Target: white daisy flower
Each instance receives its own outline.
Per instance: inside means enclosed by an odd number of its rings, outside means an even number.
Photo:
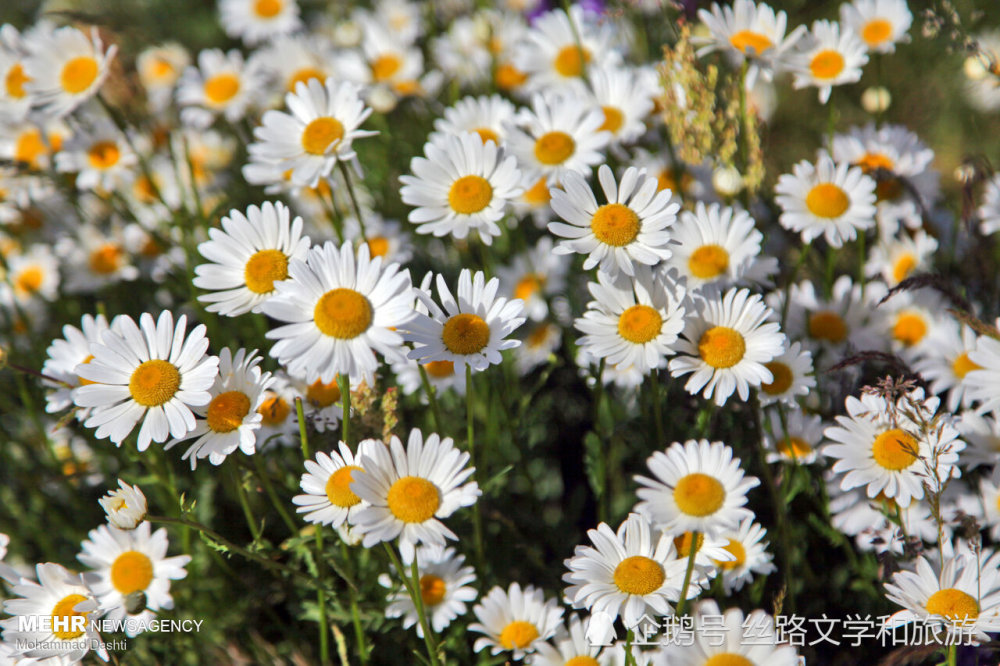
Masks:
[[[589,175],[590,168],[604,161],[602,151],[610,139],[611,133],[597,129],[603,124],[603,113],[589,106],[578,95],[545,95],[537,94],[532,97],[531,109],[522,110],[517,123],[508,126],[507,139],[510,150],[516,156],[525,175],[525,185],[534,184],[540,176],[550,185],[561,182],[570,171]]]
[[[704,388],[703,395],[706,399],[713,398],[721,407],[735,390],[743,401],[748,400],[750,388],[774,382],[774,374],[764,365],[783,353],[786,339],[774,319],[774,312],[763,303],[761,297],[745,289],[737,290],[733,287],[723,295],[707,295],[694,301],[698,313],[689,317],[676,348],[679,355],[669,361],[670,372],[674,378],[693,373],[684,386],[689,393],[696,394]]]
[[[706,205],[699,201],[693,211],[685,210],[680,213],[679,221],[670,230],[672,240],[680,245],[671,248],[672,254],[665,265],[677,268],[680,275],[686,278],[688,287],[694,290],[709,284],[723,289],[736,283],[757,277],[765,277],[770,270],[759,259],[763,235],[755,227],[755,222],[747,212],[718,204]]]
[[[99,499],[99,502],[106,513],[109,524],[121,530],[131,530],[144,521],[147,511],[147,502],[145,497],[138,485],[130,486],[119,478],[119,489],[109,491],[107,495]]]
[[[269,388],[263,391],[263,400],[257,410],[262,417],[259,439],[265,447],[271,441],[299,445],[299,435],[297,419],[294,406],[295,397],[299,397],[293,387],[290,379],[285,372],[279,370],[272,374],[273,383]]]
[[[568,617],[568,628],[560,631],[549,641],[540,641],[535,644],[535,652],[527,657],[527,663],[533,666],[590,666],[606,662],[601,646],[592,643],[596,642],[588,638],[592,619],[581,620],[579,615],[573,614]]]
[[[324,83],[313,78],[296,84],[295,91],[284,96],[289,113],[270,109],[262,117],[262,125],[254,129],[255,142],[248,147],[249,156],[271,164],[284,173],[291,169],[290,180],[297,185],[316,187],[320,179],[330,176],[338,161],[350,161],[356,158],[352,145],[354,140],[374,135],[378,132],[358,129],[373,111],[360,99],[361,87],[356,83],[328,78]]]
[[[198,325],[185,337],[187,317],[183,314],[174,326],[173,314],[165,309],[155,323],[150,313],[143,313],[138,326],[129,316],[122,316],[115,328],[104,332],[101,343],[91,344],[92,361],[80,364],[74,371],[79,377],[94,383],[81,386],[73,395],[76,405],[95,408],[83,425],[96,429],[95,438],[108,438],[119,446],[141,420],[137,443],[139,451],[144,451],[152,441],[165,442],[168,436],[180,437],[194,429],[196,424],[190,407],[205,405],[212,399],[209,391],[217,374],[219,358],[205,355],[209,344],[204,325]]]
[[[251,46],[278,36],[291,33],[303,26],[299,16],[299,8],[296,0],[219,0],[220,23],[228,36],[235,38],[241,38],[245,44]]]
[[[0,89],[0,119],[6,123],[14,123],[22,121],[27,115],[33,102],[32,97],[24,85],[30,81],[24,69],[26,59],[29,54],[27,41],[28,35],[22,36],[12,24],[5,24],[0,29],[0,82],[4,82]]]
[[[280,91],[282,100],[284,95],[295,92],[298,83],[308,84],[310,80],[315,79],[321,84],[336,73],[334,67],[334,47],[326,36],[318,34],[298,34],[276,36],[257,51],[264,65],[270,72]]]
[[[543,321],[530,328],[526,333],[521,345],[515,349],[515,363],[519,373],[523,376],[528,374],[537,367],[545,364],[551,361],[555,352],[560,348],[562,341],[562,328],[553,322]]]
[[[862,290],[862,285],[854,283],[850,276],[842,275],[834,282],[830,298],[820,297],[811,281],[805,281],[791,287],[785,327],[789,336],[802,341],[805,346],[817,353],[824,351],[828,354],[839,354],[847,347],[862,349],[882,349],[885,345],[878,331],[880,312],[875,311],[875,304],[886,292],[885,285],[872,281]],[[777,312],[783,308],[782,299],[778,298],[769,303]]]
[[[670,203],[669,192],[657,192],[657,180],[634,167],[628,167],[617,184],[611,168],[602,164],[597,174],[607,203],[600,206],[583,176],[567,171],[562,178],[562,189],[552,188],[552,209],[567,223],[553,222],[547,226],[551,233],[564,239],[553,251],[560,254],[580,253],[588,255],[584,265],[585,271],[595,267],[612,275],[623,273],[631,277],[635,271],[634,263],[652,265],[670,257],[671,234],[666,230],[676,221],[679,205]]]
[[[429,434],[425,441],[420,429],[411,429],[405,451],[398,437],[392,436],[388,446],[375,447],[360,459],[365,473],[352,480],[349,488],[369,505],[350,516],[353,528],[364,537],[363,545],[367,547],[399,537],[401,550],[405,552],[419,543],[444,545],[446,538],[457,539],[456,535],[441,522],[460,508],[470,506],[476,502],[481,493],[476,481],[467,481],[476,468],[467,467],[470,455],[456,449],[451,438],[442,439],[435,433]]]
[[[323,382],[321,378],[311,383],[294,377],[290,378],[292,386],[296,389],[303,399],[303,410],[305,419],[319,432],[324,432],[336,429],[343,416],[342,397],[338,382],[339,375],[329,382]],[[348,379],[351,390],[356,389],[358,382],[352,382]]]
[[[67,141],[55,158],[57,171],[64,173],[76,173],[76,185],[78,189],[111,192],[119,191],[135,178],[138,159],[117,127],[107,119],[96,123],[86,132],[78,132],[71,140]]]
[[[783,423],[777,410],[772,410],[769,415],[770,433],[764,433],[765,446],[768,452],[766,457],[768,463],[784,462],[802,465],[812,464],[822,457],[820,453],[820,446],[824,439],[825,426],[821,416],[807,414],[800,409],[792,409],[787,412]]]
[[[759,74],[766,80],[771,80],[773,73],[787,64],[788,55],[806,30],[805,26],[799,26],[786,36],[787,16],[784,11],[776,11],[766,4],[756,4],[751,0],[735,0],[732,7],[713,4],[710,11],[703,9],[698,10],[698,17],[708,28],[712,37],[692,40],[706,44],[698,52],[699,56],[720,49],[735,65],[750,61],[745,83],[748,89],[753,87]]]
[[[24,305],[36,299],[51,301],[57,297],[60,283],[59,262],[47,244],[38,243],[29,246],[24,253],[9,254],[4,257],[6,264],[6,282],[0,284],[0,303],[8,305],[12,302]]]
[[[806,160],[794,165],[792,174],[781,175],[775,188],[777,202],[783,211],[779,219],[782,226],[793,232],[800,232],[805,244],[823,235],[832,248],[839,248],[847,241],[856,239],[858,231],[863,232],[875,225],[875,181],[856,167],[852,167],[846,163],[835,164],[827,154],[823,153],[815,165]]]
[[[64,143],[71,135],[70,129],[64,122],[58,120],[40,124],[28,121],[5,126],[4,131],[0,136],[0,157],[25,164],[31,171],[44,170],[51,166],[55,155],[60,151]]]
[[[661,279],[654,279],[652,271],[645,269],[637,272],[634,278],[620,277],[615,281],[599,270],[597,283],[588,283],[588,289],[595,300],[590,302],[582,317],[575,320],[575,327],[585,334],[576,342],[596,359],[606,359],[609,364],[632,366],[645,375],[667,366],[667,357],[675,353],[674,346],[684,326],[685,311],[675,287]]]
[[[948,411],[957,412],[960,407],[968,409],[975,401],[965,378],[971,371],[983,369],[970,359],[969,355],[976,350],[977,338],[975,331],[965,324],[949,318],[943,321],[931,331],[929,343],[921,348],[912,367],[930,383],[929,391],[938,396],[948,391]]]
[[[35,566],[39,583],[24,578],[10,589],[17,597],[4,600],[3,611],[12,617],[0,622],[3,632],[3,642],[16,645],[21,644],[27,648],[16,648],[18,656],[35,659],[65,659],[67,663],[78,663],[90,650],[92,645],[97,646],[96,653],[107,662],[107,654],[100,636],[90,622],[99,605],[82,575],[73,575],[57,563],[46,563]],[[51,619],[40,624],[35,630],[22,630],[20,616]]]
[[[560,625],[563,612],[556,599],[545,599],[543,591],[530,585],[523,589],[515,582],[506,590],[495,585],[473,610],[478,621],[468,626],[468,631],[485,634],[474,643],[476,653],[488,647],[493,656],[505,651],[512,651],[512,659],[522,659],[535,650],[538,643],[554,636]]]
[[[702,201],[710,203],[717,199],[712,182],[713,172],[712,165],[707,161],[699,165],[692,165],[679,162],[675,163],[669,156],[659,153],[652,153],[643,148],[636,148],[633,163],[637,167],[656,177],[658,184],[658,191],[669,190],[672,196],[672,202],[679,205],[685,201]]]
[[[771,382],[761,384],[759,396],[761,404],[765,406],[777,402],[782,402],[793,407],[797,406],[797,399],[807,395],[816,388],[816,379],[813,375],[812,353],[803,349],[800,342],[792,342],[786,350],[764,365],[771,373],[773,378]]]
[[[968,410],[961,413],[956,423],[956,427],[959,431],[962,438],[968,445],[963,453],[961,463],[963,467],[969,470],[974,469],[977,465],[993,466],[1000,462],[1000,422],[993,415],[984,415]]]
[[[979,227],[980,231],[983,235],[990,235],[1000,231],[1000,174],[996,174],[986,183],[983,195],[983,202],[977,212],[980,219]]]
[[[588,89],[593,103],[602,110],[605,122],[597,129],[611,133],[611,142],[618,145],[632,143],[646,132],[645,121],[653,110],[655,98],[661,94],[659,76],[655,70],[650,68],[624,68],[605,65],[592,68],[589,78],[593,90]]]
[[[424,363],[432,361],[450,361],[460,366],[468,365],[474,370],[483,370],[502,361],[501,352],[519,346],[521,341],[506,338],[526,320],[521,315],[524,302],[517,299],[496,298],[500,280],[493,278],[487,282],[483,272],[478,271],[474,274],[466,268],[460,272],[456,301],[441,274],[437,276],[437,290],[443,309],[434,302],[429,293],[417,290],[417,296],[430,311],[430,315],[420,312],[406,325],[405,340],[414,344],[414,349],[406,356]]]
[[[369,505],[351,490],[351,484],[365,472],[360,465],[363,456],[373,457],[373,447],[384,447],[379,440],[367,439],[359,442],[357,455],[353,454],[348,446],[342,440],[338,444],[338,449],[328,453],[316,452],[315,461],[306,460],[304,464],[307,472],[301,476],[300,486],[305,494],[297,495],[291,499],[306,522],[339,527],[352,518],[361,509]]]
[[[934,291],[925,289],[916,291],[905,291],[894,294],[891,299],[880,306],[881,313],[876,323],[880,325],[884,348],[887,344],[895,352],[899,353],[909,363],[927,348],[935,330],[945,318],[943,314],[946,307],[943,298]]]
[[[309,249],[310,238],[302,235],[303,222],[301,217],[291,218],[290,210],[282,203],[264,202],[260,208],[252,204],[245,214],[235,209],[221,219],[222,229],[212,228],[208,230],[210,239],[198,245],[199,253],[211,262],[195,267],[194,286],[212,292],[198,296],[199,302],[207,303],[206,310],[229,316],[236,316],[250,312],[259,312],[263,303],[275,294],[275,283],[288,279],[289,261],[304,260]]]
[[[74,389],[89,382],[80,378],[75,371],[76,367],[89,362],[93,357],[90,351],[90,344],[100,342],[101,336],[110,326],[104,316],[99,314],[95,316],[85,314],[81,319],[80,329],[68,324],[62,327],[63,338],[54,340],[46,351],[47,357],[41,371],[43,375],[65,383],[65,385],[43,379],[43,385],[51,390],[46,395],[46,413],[54,413],[62,411],[73,405],[72,393]],[[87,410],[81,410],[77,417],[84,421]]]
[[[34,104],[48,117],[64,117],[97,92],[110,72],[110,64],[118,49],[113,44],[105,51],[96,27],[92,27],[89,36],[76,28],[67,26],[37,36],[28,42],[30,54],[24,64],[23,74],[29,78],[24,85]]]
[[[843,491],[865,485],[868,497],[874,498],[880,494],[893,499],[902,507],[908,506],[913,499],[919,500],[924,497],[924,486],[931,473],[941,480],[959,476],[958,454],[965,446],[955,428],[948,422],[920,437],[921,426],[905,415],[910,402],[921,403],[922,417],[929,423],[936,413],[939,401],[936,397],[924,399],[922,390],[916,389],[909,397],[903,396],[895,408],[883,397],[867,393],[859,399],[849,395],[846,400],[847,416],[836,416],[838,425],[825,429],[825,436],[834,442],[824,446],[823,454],[836,460],[832,472],[845,474],[840,484]]]
[[[729,608],[723,613],[713,599],[699,602],[694,610],[694,625],[691,631],[685,631],[665,648],[656,664],[663,666],[705,666],[719,664],[745,665],[796,666],[801,663],[794,647],[782,643],[773,618],[762,610],[755,610],[746,617],[740,608]]]
[[[840,6],[841,21],[847,29],[852,30],[861,37],[869,50],[876,53],[891,53],[895,51],[895,45],[908,40],[907,32],[912,22],[912,15],[905,0],[854,0],[849,4],[845,3]]]
[[[976,498],[981,504],[980,522],[984,528],[989,528],[990,538],[996,541],[1000,536],[1000,472],[995,468],[991,475],[981,477],[978,484],[978,494]]]
[[[907,278],[922,270],[926,271],[932,266],[933,256],[938,247],[938,241],[920,229],[911,237],[905,233],[890,239],[882,239],[872,250],[865,265],[865,273],[870,276],[879,276],[890,288]]]
[[[568,258],[553,252],[553,240],[547,236],[542,236],[535,245],[526,251],[513,256],[511,265],[498,267],[497,271],[503,291],[511,297],[523,300],[526,317],[536,321],[541,321],[549,315],[548,299],[564,292],[566,274],[570,267]]]
[[[500,236],[501,230],[497,222],[505,215],[508,202],[521,194],[523,190],[520,186],[521,174],[517,166],[517,159],[501,150],[491,141],[483,142],[478,134],[464,133],[457,136],[447,136],[424,145],[424,157],[414,157],[410,164],[411,175],[399,176],[403,186],[400,191],[403,202],[416,208],[409,213],[408,220],[418,225],[416,231],[420,234],[431,233],[438,237],[452,235],[458,239],[465,239],[470,230],[475,230],[483,244],[491,245],[493,237]]]
[[[988,633],[1000,631],[1000,572],[995,556],[985,560],[972,554],[960,554],[945,558],[941,568],[933,567],[923,555],[917,558],[913,571],[900,571],[893,574],[892,582],[885,585],[887,599],[905,608],[886,619],[885,624],[890,628],[916,621],[929,623],[948,633],[967,638],[974,635],[977,640],[990,640]]]
[[[572,5],[568,13],[561,9],[549,11],[535,18],[530,29],[525,33],[523,42],[515,53],[514,66],[529,76],[527,84],[530,90],[550,90],[562,88],[580,81],[587,74],[588,65],[608,62],[615,64],[620,61],[620,55],[611,50],[610,42],[612,37],[610,24],[601,24],[586,21],[583,7]]]
[[[860,81],[863,66],[869,61],[865,45],[857,35],[850,30],[841,31],[839,23],[822,20],[813,22],[811,30],[799,46],[799,52],[791,58],[790,66],[795,73],[794,88],[799,89],[812,86],[819,88],[819,99],[822,104],[826,104],[832,92],[832,87]]]
[[[593,546],[577,546],[572,557],[563,562],[570,571],[562,576],[567,585],[565,597],[575,607],[592,613],[605,612],[613,621],[621,616],[625,627],[631,629],[648,613],[663,617],[674,613],[671,603],[676,604],[680,598],[682,581],[686,570],[686,560],[679,558],[671,537],[663,532],[655,536],[648,520],[639,514],[632,512],[615,533],[605,522],[587,533]],[[700,587],[689,585],[688,598],[697,596]]]
[[[635,509],[650,517],[654,525],[665,532],[675,534],[689,531],[716,535],[727,529],[735,529],[743,518],[753,518],[752,512],[745,507],[747,491],[760,484],[757,478],[744,475],[739,458],[734,458],[732,449],[721,442],[689,440],[683,444],[675,442],[664,452],[656,452],[646,461],[653,478],[636,475],[635,479],[642,487],[636,492],[640,500]]]
[[[196,127],[206,128],[217,116],[222,115],[231,123],[243,118],[248,108],[256,103],[265,87],[265,75],[259,60],[252,59],[245,62],[240,52],[235,49],[225,53],[219,49],[207,49],[198,53],[197,67],[188,67],[182,75],[177,92],[177,101],[182,107],[182,121]]]
[[[190,55],[185,47],[175,42],[169,42],[164,44],[145,48],[136,56],[136,68],[140,82],[145,90],[150,107],[155,112],[162,112],[168,107],[172,99],[176,84],[179,82],[182,72],[190,65]]]
[[[62,237],[55,244],[56,252],[61,258],[64,265],[65,275],[64,284],[66,293],[92,293],[119,282],[136,280],[140,274],[139,269],[133,265],[132,258],[126,248],[123,229],[116,224],[107,235],[88,223],[78,227],[74,234]]]
[[[467,612],[467,605],[476,599],[478,593],[472,585],[476,579],[474,568],[464,565],[465,559],[463,555],[455,553],[454,549],[435,545],[423,545],[415,549],[414,555],[417,561],[421,599],[433,631],[437,633],[443,632],[453,620]],[[423,632],[413,600],[405,591],[398,591],[389,595],[386,616],[390,618],[403,617],[403,628],[408,629],[415,625],[417,635],[422,638]],[[409,566],[412,561],[411,556],[404,556],[403,564]]]
[[[156,611],[173,609],[174,603],[169,591],[170,581],[186,578],[187,572],[184,568],[191,560],[191,555],[167,557],[168,541],[166,528],[161,528],[151,534],[149,522],[142,522],[135,530],[125,531],[103,525],[89,532],[88,538],[81,542],[81,551],[77,558],[85,565],[93,569],[96,580],[90,585],[103,611],[107,611],[104,619],[113,621],[126,620],[125,633],[132,638],[142,631],[144,626],[156,617]],[[144,602],[139,613],[132,609],[132,598],[141,593]]]
[[[725,549],[732,555],[733,559],[715,562],[721,572],[725,593],[730,595],[741,589],[756,576],[766,576],[778,570],[772,561],[774,556],[767,551],[768,542],[762,541],[768,532],[749,517],[741,521],[737,529],[723,532],[720,536],[728,541]]]
[[[726,547],[729,543],[727,539],[717,535],[707,535],[699,532],[696,540],[692,531],[685,531],[672,539],[678,558],[686,564],[691,554],[691,547],[695,548],[693,569],[691,583],[695,589],[689,589],[688,594],[689,599],[700,594],[702,587],[709,587],[711,582],[719,573],[718,562],[729,562],[735,557]]]
[[[270,372],[262,373],[259,367],[261,360],[256,350],[248,352],[242,348],[233,353],[227,346],[219,355],[219,372],[210,390],[211,398],[208,404],[193,409],[199,418],[194,429],[182,436],[176,437],[166,445],[164,449],[170,449],[182,441],[197,438],[183,454],[182,459],[190,459],[192,469],[196,468],[197,460],[207,458],[214,465],[219,465],[238,448],[246,455],[253,455],[256,450],[257,433],[263,417],[258,411],[265,398],[264,392],[272,382]]]
[[[460,16],[452,20],[446,32],[431,40],[431,50],[434,59],[443,74],[463,87],[476,87],[488,83],[491,71],[492,55],[489,46],[489,25],[482,13],[470,16]]]
[[[435,143],[446,136],[457,135],[467,132],[477,133],[484,144],[491,140],[498,146],[505,146],[506,126],[515,120],[515,106],[509,101],[496,94],[490,96],[466,97],[459,100],[452,106],[445,109],[443,116],[434,120],[434,130],[428,138],[428,143]]]
[[[980,367],[968,372],[964,379],[967,387],[967,391],[971,398],[981,402],[978,412],[982,413],[992,411],[995,418],[1000,417],[1000,340],[984,335],[978,337],[975,350],[969,353],[968,360]]]
[[[393,263],[383,266],[381,258],[370,259],[367,246],[358,247],[357,256],[349,241],[338,248],[330,241],[323,246],[310,249],[304,260],[293,259],[289,264],[288,273],[291,279],[275,284],[276,294],[260,307],[263,313],[278,320],[291,323],[268,332],[266,337],[277,341],[269,352],[292,374],[304,377],[309,383],[319,379],[329,383],[338,374],[371,378],[377,367],[376,351],[392,359],[402,352],[402,337],[392,329],[405,325],[412,315],[413,295],[408,271]]]

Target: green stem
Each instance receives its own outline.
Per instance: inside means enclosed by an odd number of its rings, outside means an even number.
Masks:
[[[347,375],[341,374],[337,376],[337,383],[341,394],[342,406],[342,439],[347,446],[351,446],[350,435],[351,437],[350,426],[351,394],[350,389],[350,379]]]
[[[367,240],[366,231],[362,212],[355,193],[349,170],[345,162],[338,159],[337,164],[344,178],[346,186],[359,227],[362,239],[367,244]]]
[[[302,398],[297,396],[294,400],[298,423],[299,429],[300,441],[303,459],[309,459],[310,454],[305,420],[304,415]]]
[[[664,430],[662,412],[662,405],[661,394],[658,377],[658,370],[653,368],[649,376],[651,398],[653,402],[653,412],[656,438],[655,445],[659,446],[664,444]]]
[[[418,369],[420,374],[422,386],[429,403],[433,420],[434,431],[439,433],[441,426],[441,419],[438,404],[436,398],[436,392],[434,388],[431,384],[425,368],[424,364],[418,363]]]
[[[352,622],[354,629],[358,648],[359,658],[362,664],[368,664],[368,649],[366,644],[365,635],[361,623],[357,595],[355,591],[350,590],[349,599],[352,617]],[[341,539],[341,551],[345,562],[350,562],[350,554],[345,542]]]
[[[632,644],[634,637],[634,630],[628,630],[624,649],[626,666],[637,666],[635,658],[632,652]]]
[[[465,364],[466,378],[467,445],[470,456],[471,466],[476,469],[476,478],[485,478],[485,471],[476,468],[476,458],[474,442],[474,421],[473,417],[474,395],[471,365]],[[477,501],[473,506],[474,540],[477,562],[480,572],[484,571],[485,567],[480,502]]]
[[[415,552],[412,567],[413,577],[407,576],[406,571],[395,551],[387,542],[383,542],[384,548],[397,571],[399,576],[417,611],[419,621],[424,637],[425,644],[432,666],[438,666],[437,650],[427,620],[420,589],[416,557]]]
[[[781,323],[783,328],[789,310],[790,304],[791,289],[795,282],[812,249],[812,242],[810,241],[804,245],[789,277],[785,290],[785,298],[782,306],[781,319]]]
[[[326,598],[324,589],[318,589],[317,593],[319,642],[320,646],[320,663],[325,666],[329,661],[329,642]],[[317,525],[315,530],[316,562],[317,579],[322,580],[324,576],[324,565],[322,525]],[[357,590],[349,590],[350,596],[353,602]]]
[[[687,593],[691,580],[698,548],[696,546],[700,534],[696,531],[692,531],[691,542],[689,553],[687,566],[680,593],[678,604],[676,610],[676,614],[679,618],[684,615],[685,609],[687,602]]]
[[[947,666],[956,666],[957,662],[957,645],[953,644],[948,646],[947,655]]]
[[[230,475],[236,488],[239,500],[254,541],[255,543],[261,539],[261,528],[257,525],[250,506],[248,497],[244,488],[242,481],[239,477],[235,463],[230,466]]]
[[[261,455],[257,454],[252,456],[257,472],[265,491],[281,518],[288,528],[292,535],[298,534],[299,528],[286,509],[283,502],[281,502],[276,492],[264,465]]]

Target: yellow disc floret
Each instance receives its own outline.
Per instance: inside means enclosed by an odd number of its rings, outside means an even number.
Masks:
[[[170,401],[179,389],[181,381],[180,372],[174,365],[166,361],[158,359],[153,359],[142,363],[132,372],[129,383],[129,391],[134,401],[145,407],[155,407],[160,406]]]
[[[832,49],[827,49],[821,51],[814,55],[809,65],[811,73],[816,79],[827,80],[836,78],[845,68],[845,59],[841,53]]]
[[[561,164],[567,160],[575,152],[575,140],[568,134],[561,131],[552,131],[544,134],[536,140],[534,147],[534,155],[540,163],[551,166]]]
[[[458,214],[471,214],[480,212],[489,205],[493,197],[493,189],[489,181],[479,175],[466,175],[455,180],[449,189],[448,200],[450,207]]]
[[[702,473],[692,473],[681,478],[677,483],[673,492],[673,498],[679,510],[688,515],[699,517],[709,516],[717,511],[723,506],[726,496],[725,488],[715,477]]]
[[[237,95],[240,89],[240,81],[237,75],[230,73],[222,73],[211,77],[204,82],[204,93],[207,101],[210,105],[219,106],[224,105]]]
[[[244,280],[248,289],[255,294],[264,294],[271,293],[274,289],[274,282],[287,279],[288,257],[281,251],[274,249],[264,249],[255,253],[247,260],[244,271]]]
[[[206,418],[209,428],[215,433],[228,433],[239,428],[250,409],[250,399],[243,391],[234,390],[224,392],[214,397],[208,405]]]
[[[152,562],[148,556],[140,552],[132,550],[123,553],[117,557],[111,566],[110,573],[110,578],[114,588],[124,596],[134,592],[146,590],[152,581],[154,571]]]
[[[350,485],[354,479],[354,473],[365,473],[361,467],[352,465],[346,465],[339,468],[332,473],[327,481],[325,488],[326,494],[330,502],[335,506],[343,508],[349,508],[361,502],[360,498],[350,489]]]
[[[973,596],[956,588],[946,588],[936,592],[929,597],[926,606],[928,613],[945,617],[952,620],[976,619],[980,612],[979,604]]]
[[[490,327],[480,316],[469,313],[460,313],[449,318],[445,323],[442,330],[442,340],[446,348],[454,354],[467,355],[479,353],[488,345],[490,337]]]
[[[98,77],[99,69],[97,60],[91,56],[79,56],[68,61],[63,67],[60,77],[61,86],[67,93],[74,94],[82,93],[89,88]]]
[[[749,30],[741,30],[730,36],[730,44],[737,50],[742,53],[746,53],[749,48],[752,52],[748,55],[759,55],[775,44],[766,36],[760,33]]]
[[[632,243],[638,235],[641,228],[640,218],[631,208],[619,203],[609,203],[599,207],[592,217],[590,227],[595,236],[600,242],[617,247],[621,247]]]
[[[370,327],[373,317],[372,308],[367,298],[355,290],[344,288],[337,288],[325,293],[318,301],[314,310],[314,319],[317,327],[326,335],[339,339],[352,339],[364,333]]]
[[[777,361],[765,363],[765,367],[771,372],[773,378],[771,383],[762,384],[761,389],[769,395],[780,395],[786,392],[792,385],[794,376],[791,370],[785,363]]]
[[[826,219],[837,219],[846,212],[850,205],[850,200],[846,192],[838,186],[832,183],[820,183],[812,188],[808,193],[805,200],[808,210],[815,216]]]
[[[535,625],[529,622],[523,621],[515,621],[508,624],[502,631],[499,638],[500,643],[506,650],[518,649],[522,649],[526,647],[539,637],[539,632]]]
[[[421,596],[423,603],[426,607],[432,607],[441,603],[446,595],[447,589],[445,581],[441,578],[433,574],[425,574],[419,579]]]
[[[72,609],[88,598],[79,594],[71,594],[58,601],[52,609],[51,618],[54,636],[60,640],[73,640],[84,634],[86,630],[73,630],[74,624],[71,618],[78,617],[86,617],[90,612],[81,613]],[[56,626],[61,628],[56,630]]]
[[[626,309],[619,317],[617,328],[619,334],[623,338],[635,344],[643,344],[654,340],[660,333],[663,322],[662,318],[657,310],[647,305],[637,304]]]
[[[440,492],[437,486],[425,478],[413,476],[407,476],[401,478],[392,484],[387,495],[388,508],[397,519],[407,523],[421,523],[428,520],[434,516],[438,509],[441,501]]]
[[[717,244],[707,244],[698,247],[691,254],[688,260],[688,267],[691,274],[697,278],[708,280],[716,278],[728,270],[729,264],[729,253],[725,248]]]
[[[613,578],[615,584],[623,593],[644,596],[656,591],[663,585],[665,578],[665,573],[661,564],[648,557],[636,555],[625,558],[615,568]]]
[[[721,326],[715,326],[704,332],[698,342],[699,355],[706,364],[718,369],[730,368],[738,363],[743,359],[746,349],[745,340],[741,333],[732,328]]]
[[[917,460],[918,444],[914,437],[900,429],[893,428],[877,436],[872,445],[872,454],[875,462],[885,469],[892,471],[898,471],[908,468]]]

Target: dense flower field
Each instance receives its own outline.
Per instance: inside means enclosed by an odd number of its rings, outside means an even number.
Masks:
[[[986,1],[727,2],[387,0],[359,3],[294,0],[57,1],[0,9],[0,664],[466,664],[743,666],[996,663],[1000,642],[1000,173],[1000,19]]]

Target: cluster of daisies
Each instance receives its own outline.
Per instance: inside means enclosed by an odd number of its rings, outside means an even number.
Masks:
[[[986,304],[970,303],[960,318],[938,292],[906,281],[931,271],[956,222],[943,206],[934,151],[906,126],[878,122],[834,132],[812,157],[793,164],[757,202],[732,160],[685,164],[665,137],[664,116],[688,110],[663,107],[665,73],[636,51],[632,18],[659,16],[656,2],[638,2],[620,15],[509,0],[500,7],[424,7],[408,0],[382,0],[337,16],[307,15],[295,0],[218,0],[220,25],[242,48],[190,51],[176,42],[147,47],[122,69],[98,31],[40,21],[23,31],[4,24],[0,39],[0,344],[14,356],[31,354],[41,332],[51,341],[34,375],[45,390],[46,429],[67,475],[106,482],[87,468],[101,439],[138,448],[184,446],[181,460],[222,465],[232,453],[266,457],[270,445],[303,446],[302,493],[289,499],[305,522],[333,528],[348,546],[386,546],[398,570],[381,578],[384,613],[425,639],[434,664],[436,637],[472,608],[474,648],[536,664],[795,664],[797,650],[780,642],[773,616],[698,597],[731,601],[746,584],[775,572],[765,530],[746,503],[757,482],[731,447],[719,441],[656,442],[631,510],[618,527],[601,521],[566,558],[558,598],[528,582],[477,590],[484,573],[465,562],[471,551],[443,521],[464,508],[479,531],[483,475],[438,420],[436,395],[473,395],[473,375],[508,362],[521,379],[567,363],[597,392],[614,395],[638,419],[639,392],[659,397],[662,383],[673,382],[707,413],[727,407],[756,421],[766,462],[791,475],[804,469],[827,488],[832,525],[864,549],[911,558],[886,586],[886,598],[902,608],[891,624],[937,618],[944,631],[1000,632],[1000,555],[983,542],[1000,540],[1000,332],[974,317]],[[168,580],[183,578],[189,554],[168,558],[165,530],[151,531],[141,493],[124,483],[104,501],[111,524],[90,532],[78,560],[94,572],[77,575],[52,562],[28,572],[0,567],[10,589],[0,657],[72,664],[87,653],[94,630],[24,633],[17,615],[149,620],[172,607]],[[698,57],[724,57],[753,114],[762,115],[782,76],[829,104],[833,87],[857,83],[870,59],[902,50],[914,19],[904,0],[854,0],[839,7],[839,17],[789,29],[786,13],[751,0],[699,11]],[[350,442],[351,394],[387,384],[433,411],[436,431]],[[848,397],[832,369],[844,358],[890,358],[923,377],[923,385],[889,382]],[[433,131],[392,182],[375,182],[365,151],[376,145],[396,157],[396,125],[404,114],[422,118]],[[987,179],[971,216],[981,237],[1000,232],[1000,175]],[[128,124],[114,81],[133,81],[145,94],[142,124]],[[255,349],[226,338],[224,319],[259,331]],[[799,279],[813,255],[826,255],[826,280]],[[971,80],[998,76],[985,55],[964,68]],[[128,283],[140,284],[152,298],[131,316]],[[15,644],[57,640],[80,646],[16,652]],[[857,273],[837,275],[837,257],[856,250]],[[256,203],[236,206],[229,193],[250,187]],[[630,644],[651,623],[661,631],[652,643]],[[723,616],[724,640],[699,630]],[[744,642],[748,624],[767,641]],[[396,202],[406,221],[382,216]],[[958,530],[972,520],[988,535]],[[79,302],[69,322],[64,304]],[[691,625],[670,624],[688,612]]]

